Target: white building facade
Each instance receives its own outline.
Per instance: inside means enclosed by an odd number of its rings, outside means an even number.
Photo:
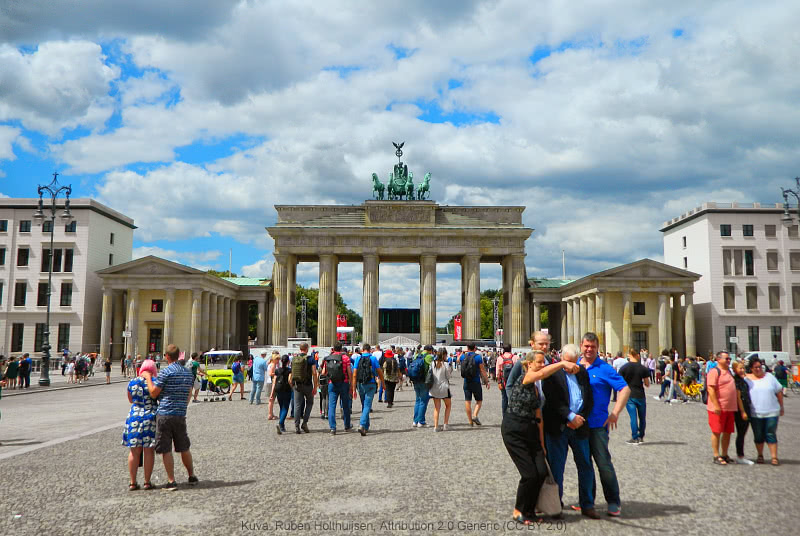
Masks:
[[[781,204],[771,205],[708,202],[667,222],[662,227],[665,263],[700,274],[694,293],[698,354],[725,349],[732,352],[761,351],[785,351],[796,360],[800,352],[800,238],[797,225],[789,226],[782,225],[781,218],[783,211]]]
[[[58,218],[64,209],[61,202],[54,222],[53,267],[50,324],[50,342],[54,353],[66,348],[72,351],[98,351],[103,294],[101,281],[96,271],[131,260],[134,224],[132,219],[93,200],[79,198],[70,200],[70,207],[73,218],[67,225]],[[46,317],[48,270],[50,250],[50,223],[36,224],[33,217],[38,199],[0,199],[0,354],[13,355],[25,352],[40,356]]]

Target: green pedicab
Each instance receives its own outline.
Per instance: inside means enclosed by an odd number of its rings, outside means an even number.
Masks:
[[[205,367],[206,377],[208,381],[206,392],[206,397],[211,396],[212,400],[216,400],[218,395],[222,395],[223,397],[229,393],[233,382],[233,372],[231,369],[232,364],[236,358],[242,356],[241,351],[225,350],[213,350],[205,353]],[[213,362],[220,357],[226,359],[226,368],[222,368],[218,369],[209,367],[209,357]]]

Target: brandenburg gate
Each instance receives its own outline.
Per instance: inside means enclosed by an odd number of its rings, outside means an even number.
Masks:
[[[366,201],[360,205],[275,205],[279,221],[266,230],[274,240],[272,344],[282,346],[295,334],[296,318],[295,293],[297,263],[302,262],[319,262],[318,342],[319,346],[332,346],[336,338],[335,298],[339,262],[362,262],[363,269],[363,343],[378,344],[379,273],[381,263],[418,263],[420,267],[420,335],[422,344],[434,344],[436,336],[436,263],[460,263],[462,271],[462,313],[465,339],[480,339],[480,263],[498,263],[502,265],[504,303],[511,305],[504,308],[505,340],[516,347],[527,345],[530,305],[526,300],[525,241],[533,231],[522,224],[523,206],[442,206],[430,200],[382,200],[384,185],[380,185],[380,199]]]

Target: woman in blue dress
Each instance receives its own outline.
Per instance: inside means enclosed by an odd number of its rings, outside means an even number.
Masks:
[[[156,415],[157,403],[150,396],[145,379],[141,375],[145,371],[155,376],[157,375],[157,368],[153,360],[146,360],[140,368],[140,375],[130,381],[127,388],[128,401],[132,404],[123,435],[122,444],[130,448],[128,459],[128,465],[130,476],[129,492],[140,489],[137,483],[137,477],[140,455],[143,459],[144,477],[144,490],[150,490],[155,488],[150,481],[154,464],[154,456],[156,425]]]

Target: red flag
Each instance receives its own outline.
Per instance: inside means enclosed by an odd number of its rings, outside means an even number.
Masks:
[[[462,340],[462,318],[460,314],[459,314],[454,317],[454,340]]]
[[[337,315],[337,327],[347,327],[347,319],[346,315]],[[337,332],[337,340],[342,341],[347,341],[347,333],[341,333]]]

